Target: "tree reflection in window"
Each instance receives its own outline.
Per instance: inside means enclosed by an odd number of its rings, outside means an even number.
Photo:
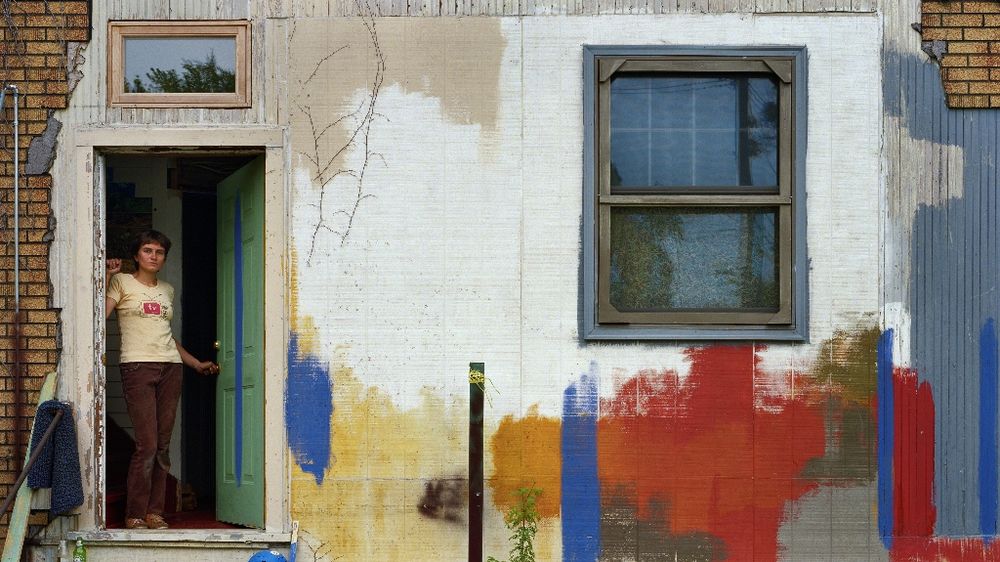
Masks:
[[[691,208],[615,207],[611,209],[611,238],[610,303],[620,311],[639,312],[697,310],[776,310],[778,306],[778,290],[777,211],[772,208],[727,209],[706,207]]]
[[[210,52],[204,61],[199,62],[189,59],[183,59],[180,73],[175,69],[164,70],[159,68],[152,68],[147,72],[145,80],[136,75],[130,80],[125,80],[124,91],[130,93],[226,93],[235,92],[235,73],[219,66],[214,52]]]

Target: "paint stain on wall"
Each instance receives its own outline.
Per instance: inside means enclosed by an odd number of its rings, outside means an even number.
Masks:
[[[601,492],[602,484],[599,480],[598,457],[599,448],[598,435],[599,372],[596,363],[592,363],[588,372],[583,374],[563,392],[563,413],[560,450],[562,457],[562,489],[561,496],[563,560],[567,562],[589,562],[597,559],[601,546],[600,524],[601,520]]]
[[[421,18],[400,18],[401,21],[387,23],[384,37],[393,37],[393,42],[383,42],[390,65],[389,80],[396,81],[407,91],[422,93],[439,98],[446,118],[459,125],[478,124],[484,129],[492,129],[496,126],[500,105],[500,74],[503,55],[507,42],[503,34],[500,18],[425,19]]]
[[[894,532],[895,537],[928,537],[933,536],[936,512],[933,502],[934,456],[934,403],[930,386],[927,382],[919,382],[915,372],[897,367],[894,372],[893,396],[894,410],[893,492],[894,502],[893,508]]]
[[[826,432],[826,453],[821,457],[808,461],[802,473],[803,477],[838,486],[866,483],[874,478],[875,424],[874,400],[877,378],[877,346],[881,331],[875,326],[860,326],[853,330],[839,330],[820,346],[814,366],[808,374],[818,389],[824,389],[817,396],[822,402]]]
[[[867,406],[876,389],[877,343],[881,333],[877,326],[863,327],[853,331],[839,330],[834,333],[833,337],[822,344],[817,354],[817,359],[812,371],[813,378],[820,381],[827,381],[839,387],[837,394],[844,399],[863,404]]]
[[[535,487],[543,490],[537,501],[536,507],[541,517],[555,517],[559,515],[561,500],[561,471],[560,440],[561,423],[558,419],[541,417],[536,406],[530,408],[524,417],[516,420],[512,415],[504,416],[489,442],[494,468],[493,476],[489,481],[494,505],[504,513],[518,502],[517,489],[523,487]]]
[[[296,466],[292,475],[292,512],[309,535],[313,552],[328,551],[347,560],[431,560],[447,558],[466,550],[466,532],[456,532],[456,521],[467,521],[465,494],[460,506],[455,500],[456,486],[467,487],[467,405],[446,401],[438,389],[428,388],[406,400],[408,407],[399,407],[383,389],[365,384],[349,365],[349,349],[340,346],[332,348],[331,371],[334,400],[330,440],[332,463],[322,484]],[[431,497],[438,505],[428,504],[428,483],[432,484]],[[428,517],[428,510],[440,517]]]
[[[449,479],[436,479],[425,482],[424,493],[419,502],[418,507],[420,514],[433,519],[439,519],[458,524],[464,524],[465,508],[467,504],[469,491],[468,478],[456,477]]]
[[[882,335],[879,345],[879,524],[883,542],[889,549],[890,558],[895,561],[952,560],[1000,560],[1000,544],[995,539],[995,512],[990,512],[995,503],[995,457],[990,454],[980,457],[978,466],[980,483],[988,481],[989,485],[978,490],[980,506],[979,521],[982,535],[977,537],[948,537],[934,536],[938,522],[938,509],[934,501],[937,460],[936,407],[932,381],[921,381],[914,370],[894,366],[891,352],[893,332],[889,329]],[[979,370],[981,390],[978,407],[981,423],[979,441],[981,448],[995,450],[996,430],[996,373],[997,347],[993,318],[988,318],[980,332],[980,361]]]
[[[302,471],[313,476],[317,484],[322,484],[326,471],[330,467],[331,454],[330,445],[332,404],[332,385],[327,365],[318,357],[300,349],[299,336],[293,332],[289,337],[288,358],[288,372],[285,395],[285,421],[288,438],[288,444],[295,462]]]
[[[611,534],[601,537],[602,559],[617,560],[622,552],[635,556],[673,545],[668,558],[675,555],[680,559],[777,559],[777,531],[787,504],[818,486],[816,481],[800,477],[808,462],[825,454],[823,401],[809,400],[810,392],[780,401],[771,398],[766,410],[754,408],[754,370],[760,359],[752,346],[714,346],[689,350],[691,373],[682,383],[675,372],[644,372],[620,387],[615,396],[601,402],[602,416],[598,423],[598,465],[602,497],[601,528]],[[645,532],[621,532],[634,511],[636,530],[641,525]],[[805,388],[807,380],[798,381]]]

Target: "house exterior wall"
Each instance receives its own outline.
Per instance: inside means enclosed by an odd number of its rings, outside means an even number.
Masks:
[[[996,375],[996,301],[995,118],[987,111],[948,110],[938,71],[909,24],[920,20],[919,2],[771,0],[657,3],[439,3],[267,2],[95,3],[93,41],[80,67],[83,77],[62,119],[60,142],[71,147],[82,130],[151,127],[273,127],[282,129],[287,188],[287,263],[273,265],[288,282],[287,355],[280,380],[284,433],[290,460],[289,518],[301,522],[299,557],[306,560],[465,560],[467,548],[469,362],[485,363],[486,553],[501,556],[508,548],[502,517],[519,485],[540,487],[539,560],[929,559],[995,552],[996,514]],[[584,343],[580,337],[582,169],[582,45],[796,45],[808,48],[807,240],[809,253],[810,341],[800,344]],[[248,18],[253,24],[253,106],[248,109],[113,109],[104,103],[106,21],[117,19],[221,19]],[[57,229],[50,264],[56,305],[70,318],[85,318],[88,270],[70,259],[75,241]],[[64,326],[64,362],[83,366],[92,325]],[[66,192],[52,195],[57,224],[73,225],[85,216]],[[84,163],[59,155],[53,185],[72,185]],[[80,382],[63,395],[81,401],[94,388]],[[92,456],[95,425],[88,421],[80,436]]]
[[[491,404],[487,409],[488,552],[503,553],[506,534],[499,519],[519,486],[534,484],[543,490],[540,508],[545,517],[538,541],[541,559],[627,559],[649,552],[765,560],[786,551],[793,560],[830,552],[831,540],[847,558],[879,553],[871,513],[872,362],[878,313],[879,128],[882,99],[877,79],[858,89],[837,88],[857,74],[878,77],[879,18],[863,14],[843,17],[709,15],[443,19],[298,19],[289,43],[294,64],[289,75],[292,168],[293,315],[287,402],[293,455],[292,508],[313,548],[360,560],[438,556],[461,560],[466,550],[464,516],[449,522],[448,497],[463,498],[467,459],[468,362],[484,361]],[[809,53],[809,148],[806,166],[812,344],[713,346],[581,343],[579,331],[582,182],[582,44],[656,44],[666,27],[671,43],[690,45],[805,44]],[[329,430],[299,413],[331,410]],[[317,393],[332,387],[331,401],[316,408]],[[794,499],[807,506],[793,515],[784,512]],[[326,135],[316,134],[346,114]],[[853,419],[845,429],[835,419]]]

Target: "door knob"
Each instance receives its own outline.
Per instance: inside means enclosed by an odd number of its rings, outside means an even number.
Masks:
[[[221,344],[219,340],[215,340],[213,344],[214,349],[217,351],[221,349]]]

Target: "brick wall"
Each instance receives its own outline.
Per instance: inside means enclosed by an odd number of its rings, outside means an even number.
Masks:
[[[949,107],[958,108],[977,108],[1000,107],[1000,1],[926,0],[922,2],[921,33],[925,50],[940,61],[943,81]]]
[[[9,92],[0,115],[0,493],[6,498],[8,485],[15,480],[23,458],[23,450],[17,451],[19,441],[26,448],[29,429],[43,376],[56,368],[60,348],[59,311],[53,308],[48,263],[53,224],[50,206],[52,181],[48,174],[25,174],[30,143],[46,131],[52,111],[67,107],[69,88],[67,52],[74,42],[89,41],[90,25],[87,0],[31,1],[0,0],[0,84],[15,84],[19,90],[21,186],[20,195],[20,325],[22,393],[15,393],[16,332],[14,319],[13,172],[13,101]],[[17,397],[24,404],[18,417]]]

